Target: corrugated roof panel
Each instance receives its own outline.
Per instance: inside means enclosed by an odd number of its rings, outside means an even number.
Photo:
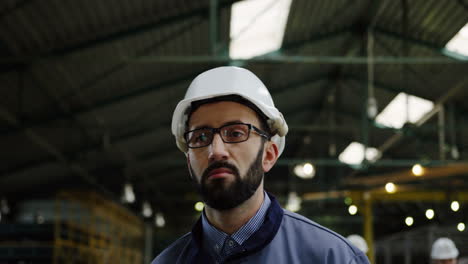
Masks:
[[[295,43],[302,42],[322,33],[333,32],[337,30],[352,27],[359,15],[363,12],[366,5],[366,1],[353,1],[352,5],[350,1],[316,1],[294,0],[292,4],[285,35],[284,37],[283,46],[286,46]]]
[[[464,24],[463,18],[468,21],[465,9],[456,1],[442,1],[432,0],[428,1],[420,0],[408,1],[408,35],[417,37],[423,41],[427,41],[443,47],[445,44]],[[402,34],[404,30],[402,27],[403,20],[402,16],[403,12],[403,8],[401,2],[397,1],[389,1],[385,6],[385,11],[381,13],[377,20],[377,27],[385,28],[393,32]]]

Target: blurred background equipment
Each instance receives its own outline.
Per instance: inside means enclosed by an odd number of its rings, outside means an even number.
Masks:
[[[362,236],[355,234],[353,234],[348,236],[347,235],[347,239],[354,245],[359,249],[365,253],[367,253],[368,252],[368,248],[367,243],[363,237]]]

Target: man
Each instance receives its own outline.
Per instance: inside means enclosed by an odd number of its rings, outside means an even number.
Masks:
[[[285,137],[288,127],[282,115],[275,106],[269,92],[262,82],[252,73],[245,69],[234,67],[220,67],[205,72],[196,77],[189,87],[184,99],[178,104],[174,112],[172,123],[172,129],[177,145],[186,155],[190,175],[206,205],[201,217],[190,232],[175,242],[160,254],[152,263],[289,263],[352,264],[369,263],[365,254],[339,235],[299,215],[282,209],[273,195],[264,192],[264,173],[269,171],[275,164],[285,145]]]
[[[434,242],[432,246],[431,253],[432,264],[457,264],[457,258],[459,254],[459,252],[455,245],[455,244],[451,239],[443,237],[439,238]]]

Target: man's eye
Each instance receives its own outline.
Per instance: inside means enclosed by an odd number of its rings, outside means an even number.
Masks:
[[[195,141],[198,142],[206,142],[208,140],[208,136],[207,135],[203,133],[204,134],[201,134],[195,138]]]
[[[245,133],[243,131],[239,130],[233,130],[228,132],[229,137],[243,137]]]

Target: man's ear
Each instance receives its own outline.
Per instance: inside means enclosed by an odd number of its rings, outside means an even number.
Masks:
[[[189,177],[192,182],[194,179],[192,173],[190,162],[189,154],[187,152],[186,157],[186,159],[189,173]]]
[[[277,160],[279,155],[278,146],[272,141],[267,141],[264,148],[263,158],[262,163],[262,167],[264,172],[267,172],[273,167]]]

